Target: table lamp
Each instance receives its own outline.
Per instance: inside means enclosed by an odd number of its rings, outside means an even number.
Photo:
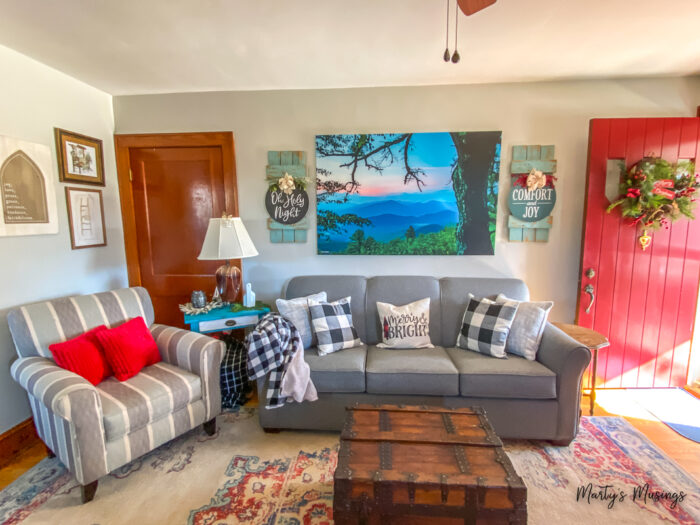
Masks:
[[[234,302],[240,289],[242,280],[241,271],[238,267],[231,264],[230,259],[240,259],[259,255],[247,231],[240,218],[224,214],[222,218],[214,218],[210,219],[201,252],[198,257],[199,260],[226,260],[226,263],[216,270],[216,286],[223,302]]]

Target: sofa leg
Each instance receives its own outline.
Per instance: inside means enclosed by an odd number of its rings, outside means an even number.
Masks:
[[[277,434],[281,432],[281,429],[279,428],[263,428],[264,432],[268,434]]]
[[[56,457],[55,453],[46,445],[44,445],[45,447],[46,453],[48,457],[48,458],[52,458]]]
[[[98,480],[93,481],[93,482],[86,485],[81,485],[81,500],[83,504],[92,501],[95,495],[98,485]]]
[[[217,429],[216,423],[216,419],[215,417],[210,420],[203,423],[203,429],[207,435],[212,436],[216,433]]]
[[[563,439],[561,440],[551,440],[551,442],[554,446],[558,446],[565,447],[569,445],[573,440],[574,439]]]

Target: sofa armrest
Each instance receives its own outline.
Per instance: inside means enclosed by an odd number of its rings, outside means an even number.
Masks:
[[[80,376],[56,365],[52,360],[42,357],[27,357],[16,360],[11,367],[11,376],[28,392],[37,430],[41,438],[83,485],[91,483],[109,472],[108,466],[102,408],[99,394],[95,386]]]
[[[43,357],[20,358],[13,363],[11,369],[11,376],[34,398],[51,411],[71,422],[74,415],[69,403],[71,394],[83,391],[92,393],[95,398],[100,415],[102,411],[100,400],[95,387],[87,380],[73,372],[64,369],[55,364],[53,360]]]
[[[198,375],[202,382],[202,394],[205,404],[206,420],[210,420],[221,412],[220,368],[226,347],[224,342],[202,334],[174,327],[157,324],[153,324],[150,329],[157,345],[163,361]]]
[[[559,329],[548,322],[545,328],[540,346],[537,355],[537,360],[551,370],[556,373],[556,379],[557,399],[559,404],[558,433],[557,441],[565,441],[573,439],[577,435],[580,407],[581,385],[582,376],[591,359],[591,353],[589,349]]]

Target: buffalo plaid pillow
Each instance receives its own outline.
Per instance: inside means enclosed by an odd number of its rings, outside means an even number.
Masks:
[[[332,303],[309,300],[309,305],[312,321],[312,327],[318,341],[318,355],[325,355],[340,350],[358,346],[361,342],[353,325],[351,310],[351,297],[346,297]]]
[[[476,299],[469,293],[468,300],[456,346],[469,350],[499,358],[506,358],[506,341],[518,307],[518,301],[505,300],[497,303],[488,299]]]

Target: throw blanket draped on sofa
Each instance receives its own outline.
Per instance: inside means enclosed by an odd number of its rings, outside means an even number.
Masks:
[[[314,401],[318,398],[316,390],[310,378],[310,369],[303,357],[303,345],[300,333],[293,324],[278,314],[270,313],[263,317],[255,328],[246,336],[246,345],[248,349],[248,371],[251,379],[260,379],[269,373],[266,408],[276,408],[284,406],[289,396],[297,402],[305,401]]]

